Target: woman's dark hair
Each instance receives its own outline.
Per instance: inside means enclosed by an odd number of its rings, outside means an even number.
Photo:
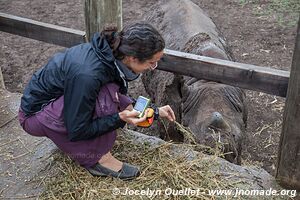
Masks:
[[[115,58],[122,60],[126,56],[132,56],[136,58],[141,62],[145,61],[152,58],[154,54],[161,51],[165,48],[165,44],[164,40],[158,31],[154,27],[147,23],[143,22],[138,22],[123,28],[122,32],[116,32],[116,27],[108,27],[104,29],[101,33],[107,40],[109,44],[113,51]]]

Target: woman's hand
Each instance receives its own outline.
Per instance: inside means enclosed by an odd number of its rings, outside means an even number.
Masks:
[[[139,118],[137,117],[139,114],[139,112],[135,110],[131,110],[131,111],[126,109],[125,110],[119,113],[120,119],[126,122],[127,123],[131,124],[136,126],[137,124],[146,120],[148,112],[148,110],[146,110],[143,116],[144,117]]]
[[[157,108],[159,109],[159,116],[163,118],[167,118],[168,120],[172,121],[172,122],[176,120],[175,115],[172,109],[172,108],[168,105],[165,106]]]

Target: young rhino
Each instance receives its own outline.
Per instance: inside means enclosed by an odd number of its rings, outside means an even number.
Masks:
[[[241,164],[241,160],[242,144],[245,139],[245,129],[247,118],[247,108],[244,102],[245,95],[243,91],[239,88],[234,87],[214,82],[211,82],[203,80],[196,80],[195,78],[185,77],[182,86],[182,113],[181,117],[183,125],[189,127],[195,135],[196,142],[212,147],[213,147],[217,144],[221,145],[226,160],[237,164]]]
[[[154,70],[143,74],[142,78],[145,88],[153,103],[157,105],[164,105],[169,104],[175,112],[176,120],[181,123],[190,128],[195,135],[197,142],[214,147],[216,143],[221,144],[225,158],[229,161],[240,164],[241,160],[241,149],[245,131],[247,112],[246,106],[244,103],[245,94],[241,89],[218,83],[206,81],[158,70]],[[211,19],[206,15],[204,11],[190,0],[162,0],[157,2],[151,9],[157,12],[147,12],[144,18],[150,23],[156,26],[165,39],[167,48],[174,50],[200,55],[228,60],[232,60],[230,50],[220,32]],[[161,138],[178,142],[184,142],[183,136],[172,124],[160,124],[157,130]],[[174,61],[173,65],[177,65]]]

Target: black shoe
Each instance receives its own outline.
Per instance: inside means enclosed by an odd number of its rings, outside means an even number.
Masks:
[[[140,171],[138,167],[131,165],[127,163],[123,163],[122,168],[117,172],[107,168],[98,163],[92,167],[87,169],[93,176],[101,176],[103,177],[110,176],[122,179],[123,180],[128,180],[133,179],[138,176],[140,175]]]

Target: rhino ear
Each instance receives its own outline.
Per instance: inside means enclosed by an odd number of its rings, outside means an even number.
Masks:
[[[188,97],[190,93],[190,88],[189,84],[190,85],[187,79],[189,78],[186,77],[182,77],[180,81],[181,85],[180,83],[181,87],[181,93],[182,101],[185,102]]]
[[[218,112],[214,112],[212,115],[211,122],[210,120],[209,127],[214,128],[220,129],[229,132],[231,131],[231,127],[228,124],[224,119],[222,115]]]
[[[183,99],[187,98],[190,92],[190,90],[189,86],[185,83],[184,82],[181,86],[181,91],[182,97]]]

